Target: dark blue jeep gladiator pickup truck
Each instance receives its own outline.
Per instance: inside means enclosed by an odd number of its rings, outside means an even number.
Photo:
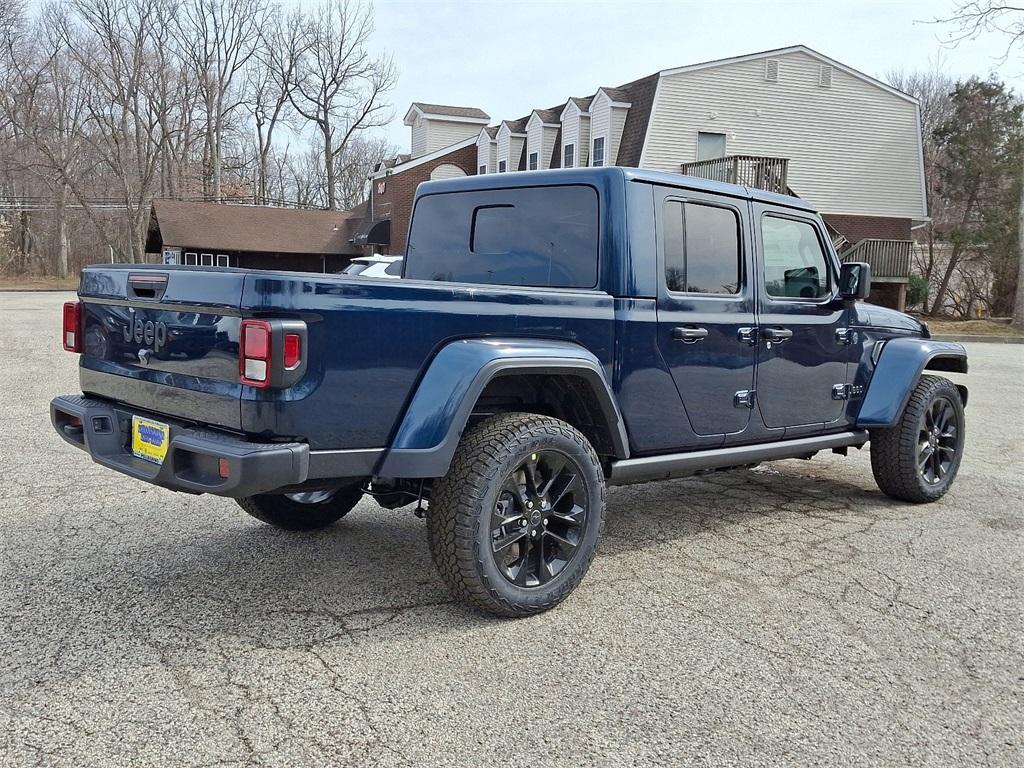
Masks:
[[[503,615],[525,615],[553,607],[579,583],[594,556],[605,517],[606,486],[664,479],[871,444],[871,463],[877,483],[888,496],[911,502],[935,501],[950,488],[962,458],[967,390],[930,372],[967,372],[964,348],[930,339],[927,327],[908,316],[863,302],[870,283],[869,265],[839,262],[820,218],[800,199],[686,177],[614,167],[490,175],[426,183],[417,190],[402,280],[229,269],[130,265],[88,267],[82,274],[78,301],[64,306],[63,346],[80,355],[81,395],[58,396],[51,404],[52,423],[60,436],[109,468],[173,490],[235,497],[246,513],[285,529],[317,529],[339,520],[368,492],[385,508],[425,503],[430,552],[454,594],[477,607]]]

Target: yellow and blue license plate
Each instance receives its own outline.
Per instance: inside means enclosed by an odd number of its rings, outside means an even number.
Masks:
[[[132,423],[132,452],[136,457],[159,464],[163,462],[167,453],[169,442],[169,425],[137,416],[133,416]]]

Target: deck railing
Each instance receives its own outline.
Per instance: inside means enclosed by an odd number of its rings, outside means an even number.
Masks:
[[[742,185],[788,195],[788,158],[742,155],[730,155],[724,157],[681,164],[681,170],[683,174],[711,180]]]
[[[871,265],[872,278],[909,279],[913,241],[906,240],[866,238],[857,242],[854,246],[842,254],[843,261],[853,261],[866,262]]]

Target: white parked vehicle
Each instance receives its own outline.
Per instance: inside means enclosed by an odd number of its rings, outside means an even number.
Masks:
[[[374,255],[365,257],[359,257],[352,259],[350,265],[343,270],[343,274],[356,275],[375,278],[401,278],[403,256]]]

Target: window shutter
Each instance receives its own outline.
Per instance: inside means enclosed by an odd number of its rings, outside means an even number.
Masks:
[[[779,70],[779,59],[766,59],[765,64],[765,70],[764,77],[767,82],[778,82]]]
[[[819,86],[825,88],[830,88],[832,84],[832,78],[833,68],[831,65],[823,64],[819,66]]]

